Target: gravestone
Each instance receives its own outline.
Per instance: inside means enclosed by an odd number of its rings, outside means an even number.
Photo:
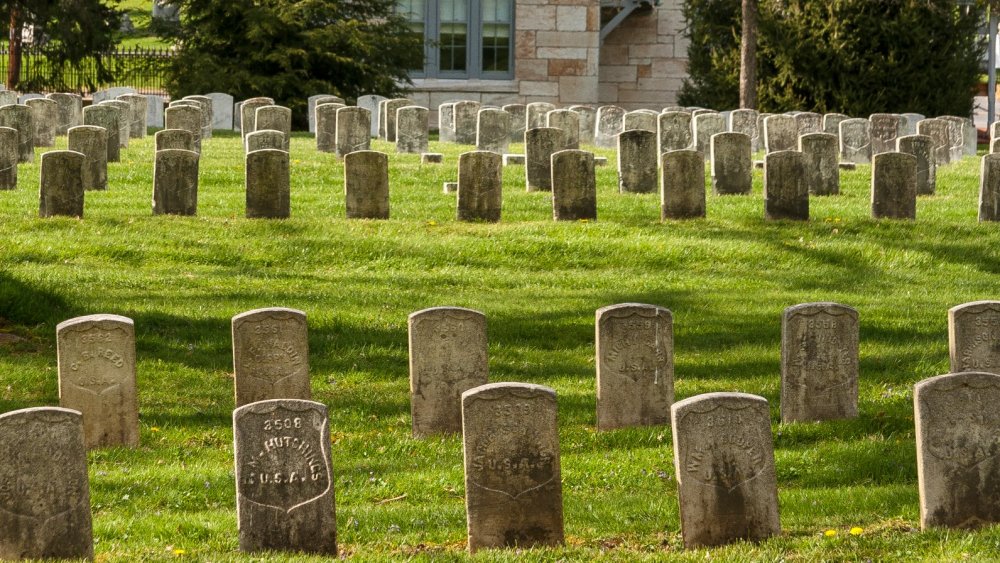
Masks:
[[[308,400],[274,399],[243,405],[233,411],[235,474],[240,552],[280,551],[314,553],[337,556],[334,481],[331,462],[328,413],[326,405]]]
[[[508,154],[503,154],[503,166],[525,165],[525,156],[522,154]],[[595,161],[596,163],[596,156]]]
[[[766,149],[764,135],[764,122],[768,116],[769,117],[775,114],[763,112],[759,112],[757,116],[757,128],[759,140],[758,145],[758,150],[764,150],[766,153]]]
[[[428,151],[429,140],[428,136],[429,128],[429,109],[418,106],[405,106],[397,110],[396,123],[397,132],[396,141],[396,153],[419,154]]]
[[[281,219],[290,217],[290,172],[289,153],[276,148],[255,149],[245,153],[246,218],[262,218]],[[247,136],[248,144],[252,142],[252,138],[266,131],[257,131]]]
[[[620,193],[655,193],[657,189],[657,134],[646,130],[631,130],[620,133],[618,137],[617,166],[618,164],[619,189]]]
[[[190,151],[194,151],[194,137],[190,131],[181,129],[164,129],[154,133],[154,145],[155,151],[170,149],[182,149]]]
[[[169,106],[165,111],[165,129],[180,129],[185,130],[191,133],[194,143],[194,152],[201,153],[202,113],[200,108],[191,105]],[[247,133],[257,130],[253,129],[243,135],[245,139]]]
[[[674,461],[680,509],[681,529],[685,548],[709,547],[742,540],[759,541],[780,534],[776,475],[768,403],[763,397],[741,393],[706,393],[677,402],[671,408]]]
[[[206,96],[196,95],[184,96],[181,101],[195,102],[201,110],[201,115],[202,119],[201,126],[201,139],[211,138],[213,129],[212,124],[214,118],[212,113],[213,109],[213,104],[212,99]]]
[[[858,312],[851,307],[831,302],[801,304],[785,308],[782,319],[781,374],[781,422],[816,421],[855,418],[858,414],[859,337]]]
[[[838,138],[838,145],[839,143],[839,137],[840,131],[839,124],[843,121],[849,119],[850,117],[844,114],[838,113],[828,113],[823,116],[823,132],[834,135]]]
[[[0,127],[9,127],[18,131],[18,162],[34,162],[34,122],[31,109],[24,105],[11,104],[0,106]]]
[[[809,220],[809,192],[805,180],[805,156],[799,151],[778,151],[769,153],[765,156],[763,173],[765,206],[765,220]]]
[[[751,142],[751,154],[760,150],[760,140],[759,131],[757,126],[759,114],[758,110],[750,109],[738,109],[731,112],[729,120],[729,131],[736,133],[742,133],[748,136]]]
[[[153,187],[153,214],[196,215],[197,203],[199,156],[198,152],[179,149],[165,149],[154,152]]]
[[[245,139],[245,152],[248,153],[254,151],[268,149],[276,149],[286,152],[284,149],[286,138],[284,132],[267,129],[258,129],[258,130],[248,134]]]
[[[917,134],[917,124],[925,118],[924,115],[916,113],[903,113],[902,116],[904,120],[903,130],[902,131],[901,136],[908,136]]]
[[[255,115],[255,131],[269,129],[283,132],[285,139],[285,144],[282,150],[288,151],[290,146],[290,140],[292,116],[291,109],[281,106],[271,105],[257,108]]]
[[[84,193],[82,173],[85,158],[83,154],[69,150],[54,150],[42,154],[41,161],[39,199],[39,216],[43,218],[55,216],[72,216],[82,218],[84,209]]]
[[[500,221],[502,206],[502,157],[498,154],[488,151],[473,151],[460,154],[459,160],[458,190],[457,201],[457,220],[462,221],[475,221],[496,222]]]
[[[414,105],[412,101],[406,98],[396,98],[387,100],[380,104],[380,109],[381,115],[380,119],[385,121],[385,139],[389,142],[396,142],[396,111],[401,108]]]
[[[384,152],[370,151],[357,151],[347,154],[344,159],[345,199],[347,218],[374,219],[388,219],[390,210],[389,191],[389,171],[388,156]]]
[[[594,155],[587,151],[568,149],[555,152],[551,155],[551,183],[552,189],[553,219],[573,221],[582,220],[595,220],[597,216],[597,197]]]
[[[3,485],[0,496],[0,559],[9,560],[61,558],[93,560],[94,554],[87,460],[82,415],[76,411],[54,407],[37,407],[0,413],[0,481]]]
[[[311,396],[309,373],[309,357],[306,314],[301,311],[287,308],[273,307],[252,310],[235,315],[231,321],[235,388],[235,405],[239,407],[260,401],[277,399],[309,400]]]
[[[157,95],[147,95],[147,106],[146,123],[147,127],[156,127],[160,128],[164,127],[164,121],[165,97]]]
[[[586,105],[576,105],[569,108],[578,114],[579,118],[579,141],[580,145],[593,145],[595,140],[597,111],[594,107]]]
[[[68,132],[68,149],[80,153],[84,156],[81,172],[81,179],[84,190],[107,190],[107,151],[108,135],[107,130],[101,127],[83,125],[70,128]]]
[[[635,303],[624,303],[604,307],[596,311],[597,430],[606,430],[636,426],[667,425],[670,421],[670,407],[674,399],[673,332],[672,313],[664,307]]]
[[[58,119],[57,123],[56,132],[56,136],[64,136],[68,134],[68,129],[82,124],[82,98],[79,94],[65,93],[51,93],[46,96],[57,104]]]
[[[131,108],[128,103],[116,99],[103,101],[100,105],[105,105],[114,107],[118,112],[118,122],[119,126],[118,133],[118,143],[120,147],[125,148],[129,147],[130,125],[129,120]],[[109,140],[113,140],[114,135],[109,134]]]
[[[661,220],[702,218],[706,216],[705,158],[700,152],[692,150],[668,151],[661,156],[662,163]]]
[[[947,164],[951,162],[950,137],[950,125],[944,120],[934,118],[921,120],[917,126],[918,134],[929,136],[932,140],[936,166]]]
[[[308,116],[307,114],[309,133],[316,133],[316,116],[315,111],[318,106],[325,103],[331,103],[340,104],[341,107],[346,107],[346,103],[344,99],[330,94],[317,94],[307,98],[307,104]]]
[[[913,155],[900,153],[884,153],[873,156],[871,188],[871,206],[873,218],[916,219],[916,172],[917,160]]]
[[[240,125],[241,133],[244,138],[248,134],[256,131],[256,112],[258,108],[269,106],[273,106],[275,103],[273,99],[268,97],[256,97],[245,100],[240,103]]]
[[[727,132],[727,121],[721,114],[715,113],[705,113],[693,117],[693,148],[702,154],[702,158],[706,158],[710,155],[711,147],[711,137],[716,134]]]
[[[798,145],[798,126],[794,117],[787,115],[772,115],[763,120],[763,133],[765,149],[767,153],[782,151],[795,151]]]
[[[462,419],[466,501],[469,551],[473,553],[481,549],[505,547],[528,548],[535,546],[558,546],[564,542],[561,479],[556,394],[552,389],[537,385],[518,383],[494,383],[473,388],[462,393]]]
[[[1000,301],[976,301],[952,307],[948,312],[950,372],[978,371],[1000,374]]]
[[[798,136],[821,132],[823,131],[823,115],[813,112],[797,112],[794,117],[797,125]]]
[[[495,152],[502,155],[506,153],[511,140],[512,116],[505,110],[493,108],[480,109],[477,117],[476,136],[476,144],[477,150]]]
[[[481,108],[481,104],[474,101],[464,100],[453,103],[453,112],[454,142],[458,144],[469,145],[476,145],[476,140],[477,124],[478,114]]]
[[[923,380],[914,386],[914,407],[921,528],[925,530],[938,527],[974,529],[1000,523],[1000,411],[995,407],[1000,399],[1000,375],[981,372],[949,373]]]
[[[673,150],[684,150],[693,148],[693,140],[691,116],[688,112],[667,112],[660,114],[658,120],[658,155]]]
[[[626,111],[622,108],[617,106],[600,106],[597,111],[597,126],[595,140],[596,147],[612,148],[617,146],[617,135],[623,131],[623,122]]]
[[[897,138],[897,151],[902,153],[911,154],[917,159],[916,169],[917,195],[933,195],[936,190],[936,165],[934,155],[934,147],[933,140],[927,135],[907,135]]]
[[[56,131],[58,126],[59,112],[58,104],[52,100],[44,97],[31,99],[26,101],[25,105],[31,109],[34,126],[34,147],[51,147],[55,146]]]
[[[109,100],[113,100],[122,95],[127,94],[133,94],[138,93],[134,87],[114,87],[104,90],[97,91],[92,94],[92,104],[98,104]]]
[[[456,307],[435,307],[411,313],[408,318],[410,394],[413,437],[423,437],[438,433],[458,433],[462,431],[461,396],[463,392],[488,382],[488,349],[486,316],[478,311]]]
[[[851,118],[840,121],[840,149],[841,159],[846,162],[859,163],[870,163],[872,156],[872,146],[869,120],[861,118]]]
[[[139,443],[139,426],[136,384],[136,368],[134,323],[131,319],[117,315],[99,314],[73,318],[58,324],[56,328],[60,407],[79,411],[83,416],[85,444],[89,448],[120,446],[137,447]]]
[[[717,195],[743,195],[752,193],[752,144],[751,139],[747,134],[738,132],[728,132],[714,135],[711,140],[711,177],[713,193]]]
[[[5,90],[0,90],[0,106],[10,105],[14,105],[18,103],[18,96],[17,92],[13,91]]]
[[[169,2],[169,0],[153,0],[151,15],[152,19],[161,19],[168,22],[180,22],[180,6]]]
[[[553,153],[564,150],[563,144],[565,137],[562,130],[550,127],[535,127],[527,130],[524,135],[526,164],[526,188],[528,192],[541,191],[551,191],[552,185],[551,157]]]
[[[640,129],[656,132],[658,127],[657,123],[659,114],[654,111],[641,109],[627,112],[623,118],[623,130]]]
[[[526,104],[526,131],[535,128],[546,127],[546,117],[548,112],[558,109],[555,105],[545,102],[533,102]]]
[[[0,190],[13,190],[17,188],[17,167],[19,158],[18,147],[19,136],[17,130],[9,127],[0,127]]]
[[[372,113],[364,107],[344,107],[337,110],[336,122],[337,126],[336,135],[336,153],[339,158],[343,158],[347,154],[357,151],[369,150],[372,137],[370,133],[371,127]]]
[[[944,116],[937,118],[946,122],[949,127],[949,146],[950,162],[959,162],[966,153],[965,146],[965,140],[969,133],[975,129],[967,119],[955,116]]]
[[[370,128],[369,138],[378,137],[379,129],[379,103],[385,100],[385,97],[377,95],[363,95],[358,97],[356,107],[368,110],[369,114]],[[361,150],[368,150],[366,149],[358,149]]]
[[[838,195],[840,178],[839,171],[839,149],[837,136],[831,134],[818,132],[799,136],[799,151],[803,153],[804,180],[810,195]]]
[[[439,104],[438,111],[439,141],[451,143],[455,141],[454,110],[454,102]],[[384,130],[379,133],[384,137]]]
[[[129,110],[127,114],[127,120],[129,127],[129,134],[130,138],[145,138],[147,130],[146,121],[148,100],[146,96],[137,94],[124,94],[117,99],[126,102],[129,106]]]
[[[869,116],[872,155],[880,154],[884,152],[894,152],[896,149],[896,140],[901,134],[905,126],[905,119],[901,116],[896,114],[876,113]]]
[[[312,113],[313,123],[311,124],[312,130],[315,134],[316,147],[319,152],[335,153],[336,151],[338,110],[347,107],[342,104],[336,103],[322,103],[313,109]]]
[[[563,136],[560,146],[566,149],[579,149],[580,143],[580,121],[579,114],[569,109],[560,109],[551,111],[546,114],[546,127],[554,128],[558,129],[562,132]]]
[[[421,164],[439,164],[443,163],[444,159],[443,153],[421,153]]]
[[[987,221],[1000,221],[1000,153],[991,153],[984,156],[981,160],[980,172],[979,207],[978,219],[980,222]]]
[[[234,97],[225,93],[214,92],[205,95],[211,102],[211,114],[212,118],[211,127],[214,130],[219,130],[230,131],[234,130]]]
[[[526,130],[527,114],[527,109],[525,104],[507,104],[500,108],[511,115],[510,141],[514,143],[524,143],[524,134]]]

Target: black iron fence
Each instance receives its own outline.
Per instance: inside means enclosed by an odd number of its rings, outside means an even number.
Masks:
[[[130,86],[142,94],[165,94],[166,67],[174,53],[168,48],[144,48],[138,47],[122,48],[88,57],[78,66],[58,65],[48,59],[40,49],[25,46],[22,50],[21,67],[17,90],[25,92],[75,92],[85,96],[95,91],[118,86]],[[9,58],[8,44],[0,44],[0,82],[7,81]],[[110,73],[111,79],[102,79],[98,72],[98,60]]]

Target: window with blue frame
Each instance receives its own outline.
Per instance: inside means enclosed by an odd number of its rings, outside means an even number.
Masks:
[[[513,0],[397,0],[397,11],[407,19],[411,33],[421,38],[424,45],[424,66],[413,70],[413,77],[504,79],[513,78]]]

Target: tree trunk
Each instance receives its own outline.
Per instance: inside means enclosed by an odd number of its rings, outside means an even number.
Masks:
[[[17,88],[21,72],[22,52],[22,33],[18,9],[12,6],[10,15],[9,40],[9,50],[8,67],[6,87],[12,90]]]
[[[757,109],[757,50],[758,0],[742,0],[742,23],[741,46],[740,81],[740,108]]]

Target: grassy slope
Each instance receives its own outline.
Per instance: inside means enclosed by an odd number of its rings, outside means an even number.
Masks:
[[[205,141],[198,218],[150,216],[152,138],[136,141],[110,169],[109,192],[87,194],[85,219],[37,219],[38,162],[20,166],[19,191],[0,193],[0,317],[0,328],[29,340],[0,350],[0,411],[57,403],[54,327],[62,319],[98,312],[123,314],[136,320],[143,447],[93,452],[90,463],[98,558],[110,560],[173,557],[220,560],[237,559],[231,432],[232,387],[229,317],[262,306],[289,306],[308,312],[314,398],[330,405],[340,544],[344,552],[365,559],[419,555],[463,557],[465,533],[461,444],[458,436],[416,441],[409,437],[406,317],[412,311],[442,304],[484,310],[489,322],[491,379],[548,384],[558,391],[567,548],[536,553],[541,558],[660,558],[665,553],[703,561],[706,552],[682,552],[668,427],[594,432],[593,318],[597,307],[629,300],[663,305],[674,312],[678,399],[713,390],[744,391],[766,396],[778,421],[780,318],[783,307],[807,301],[832,300],[855,306],[861,315],[861,416],[849,422],[773,425],[784,534],[758,546],[739,545],[711,550],[711,557],[754,559],[952,559],[996,553],[1000,531],[919,533],[911,388],[921,378],[948,372],[946,310],[957,303],[997,297],[1000,229],[976,223],[977,158],[938,171],[939,195],[919,199],[916,223],[870,220],[867,166],[842,174],[843,196],[813,199],[810,223],[764,223],[759,170],[752,197],[709,197],[707,220],[659,223],[657,195],[618,195],[613,166],[599,169],[599,221],[555,224],[548,195],[523,191],[523,167],[506,168],[503,221],[496,225],[456,223],[453,196],[440,193],[442,181],[455,179],[458,147],[431,144],[446,155],[446,165],[420,165],[417,155],[391,155],[392,220],[345,220],[341,164],[302,135],[292,140],[292,219],[284,221],[243,220],[242,155],[237,137]],[[512,561],[516,554],[495,551],[476,558]]]

